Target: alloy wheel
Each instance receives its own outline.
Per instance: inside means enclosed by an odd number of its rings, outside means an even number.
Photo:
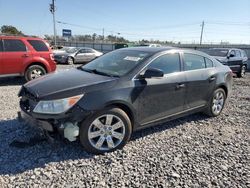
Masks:
[[[225,98],[223,93],[220,91],[218,91],[215,95],[213,99],[212,110],[215,115],[221,114],[219,113],[222,111],[224,103]]]
[[[67,61],[69,65],[75,64],[74,63],[74,61],[72,57],[69,57]]]
[[[90,143],[95,149],[104,151],[108,151],[112,149],[117,147],[123,140],[125,136],[125,127],[124,123],[118,116],[111,114],[107,114],[99,117],[94,120],[91,124],[88,130],[88,139]]]
[[[242,66],[241,71],[241,77],[244,77],[246,72],[246,67],[244,66]]]
[[[43,74],[42,70],[38,69],[33,69],[35,70],[32,70],[30,75],[31,79],[34,79],[39,77],[43,75]]]

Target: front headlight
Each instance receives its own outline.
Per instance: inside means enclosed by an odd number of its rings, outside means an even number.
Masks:
[[[84,95],[78,95],[76,96],[75,96],[67,98],[55,100],[41,101],[38,103],[33,111],[33,112],[37,113],[50,114],[58,114],[66,111],[76,104],[83,96]]]

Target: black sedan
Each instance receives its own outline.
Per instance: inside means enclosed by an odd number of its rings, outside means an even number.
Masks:
[[[156,125],[165,121],[198,112],[203,112],[212,117],[219,116],[231,91],[232,79],[232,73],[228,66],[224,66],[212,57],[198,51],[169,48],[153,48],[139,47],[117,50],[104,55],[83,66],[62,72],[59,72],[44,76],[28,83],[23,86],[19,94],[21,111],[19,115],[20,118],[47,131],[57,131],[70,141],[73,141],[79,138],[81,143],[88,152],[100,154],[99,153],[109,152],[122,147],[129,141],[132,132],[149,126]]]

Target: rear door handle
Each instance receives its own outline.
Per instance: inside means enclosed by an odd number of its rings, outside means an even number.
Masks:
[[[176,85],[176,89],[180,89],[185,87],[185,84],[180,83]]]

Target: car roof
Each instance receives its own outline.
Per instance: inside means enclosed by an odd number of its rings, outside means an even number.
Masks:
[[[214,50],[240,50],[242,49],[234,48],[209,48],[210,51],[211,49]]]
[[[118,50],[134,50],[138,51],[147,52],[153,54],[154,54],[166,51],[175,50],[178,52],[182,52],[191,53],[203,56],[208,57],[209,55],[203,52],[197,50],[191,49],[180,48],[174,47],[132,47],[128,48],[123,48]]]
[[[45,40],[43,39],[38,37],[24,36],[12,36],[4,35],[0,35],[0,38],[3,39],[20,39],[35,40]]]
[[[174,47],[130,47],[128,48],[123,48],[119,50],[133,50],[147,52],[152,53],[156,53],[169,50],[174,49],[178,49]]]

